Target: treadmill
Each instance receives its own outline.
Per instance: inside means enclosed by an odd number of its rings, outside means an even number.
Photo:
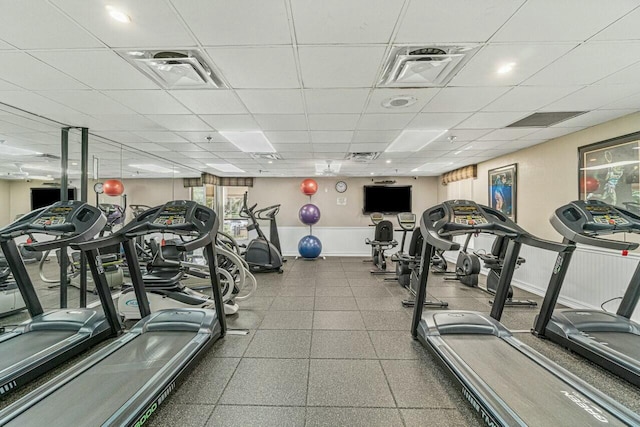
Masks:
[[[633,275],[616,313],[590,309],[572,309],[554,310],[563,282],[555,282],[553,286],[548,287],[540,312],[535,321],[533,333],[539,337],[547,338],[577,353],[637,386],[640,386],[640,324],[630,320],[640,297],[640,262]],[[553,226],[564,238],[566,242],[585,244],[590,246],[625,251],[635,249],[640,245],[636,243],[610,240],[599,236],[626,232],[640,234],[640,216],[629,211],[610,205],[598,200],[572,202],[557,209],[550,219]],[[568,269],[570,258],[564,260],[562,267]]]
[[[26,268],[15,240],[19,236],[31,234],[42,234],[55,237],[56,239],[23,245],[26,250],[41,251],[64,248],[68,245],[86,241],[98,234],[106,222],[106,218],[99,209],[78,201],[61,201],[50,206],[33,211],[0,230],[0,245],[30,315],[32,319],[15,327],[9,328],[0,337],[0,395],[7,394],[102,340],[119,333],[119,328],[112,328],[99,309],[76,308],[70,309],[65,308],[44,312]]]
[[[193,201],[172,201],[160,206],[147,210],[114,234],[74,246],[86,253],[89,266],[99,293],[106,296],[108,289],[103,267],[99,263],[98,251],[101,247],[122,243],[128,266],[138,266],[135,242],[136,238],[153,233],[170,233],[193,238],[180,243],[180,250],[189,251],[203,247],[205,255],[209,260],[209,270],[216,309],[166,309],[151,314],[140,270],[131,267],[131,277],[142,318],[130,331],[42,386],[0,411],[0,426],[46,425],[50,427],[75,426],[142,426],[176,387],[177,383],[191,370],[195,363],[214,342],[225,334],[226,328],[219,281],[216,271],[214,243],[220,220],[214,211]],[[120,322],[112,303],[104,307],[110,322]]]
[[[483,421],[489,426],[539,426],[572,425],[589,426],[606,424],[610,426],[640,425],[640,416],[636,414],[518,340],[499,322],[504,306],[520,249],[523,244],[557,252],[561,255],[571,253],[576,246],[545,241],[527,233],[500,211],[465,200],[451,200],[430,208],[422,214],[420,227],[425,238],[422,251],[423,263],[427,263],[435,249],[446,250],[459,250],[460,244],[446,238],[471,233],[488,233],[506,237],[510,240],[491,315],[470,311],[423,311],[423,302],[426,295],[429,268],[422,269],[413,317],[411,334],[429,350],[459,384],[462,395],[472,406]],[[554,268],[551,281],[559,280],[563,269]]]

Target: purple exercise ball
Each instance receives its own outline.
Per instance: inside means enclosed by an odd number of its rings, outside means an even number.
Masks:
[[[299,213],[299,218],[302,223],[308,225],[316,224],[320,218],[320,210],[316,205],[312,204],[305,204],[300,208]]]

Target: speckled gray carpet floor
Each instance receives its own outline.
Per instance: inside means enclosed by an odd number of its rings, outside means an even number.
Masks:
[[[249,335],[229,335],[219,341],[145,425],[154,426],[408,426],[476,426],[481,424],[442,369],[409,333],[412,310],[403,308],[399,302],[411,296],[394,281],[384,281],[384,277],[370,275],[371,264],[363,263],[363,258],[330,258],[311,261],[288,259],[284,274],[262,274],[257,276],[259,285],[256,295],[242,304],[238,314],[226,317],[230,329],[249,329]],[[537,339],[528,333],[538,308],[506,307],[502,322],[512,330],[521,330],[517,337],[635,411],[640,413],[640,390],[554,344]],[[429,297],[447,300],[451,309],[468,309],[488,312],[490,296],[480,290],[469,288],[456,281],[443,281],[442,276],[430,275]],[[516,297],[541,302],[541,298],[516,289]],[[45,291],[46,297],[54,302],[54,292]],[[2,407],[12,400],[14,396],[1,402]]]

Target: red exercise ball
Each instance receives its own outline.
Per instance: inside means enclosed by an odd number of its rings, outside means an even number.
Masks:
[[[587,176],[586,178],[580,181],[580,192],[583,193],[592,193],[598,190],[599,186],[599,180],[594,177],[590,176]]]
[[[304,180],[301,184],[301,191],[306,195],[312,195],[316,193],[318,189],[318,185],[316,181],[313,179],[308,178]]]
[[[108,179],[103,184],[103,191],[105,195],[112,196],[121,196],[124,192],[124,187],[123,183],[119,180],[115,179]]]

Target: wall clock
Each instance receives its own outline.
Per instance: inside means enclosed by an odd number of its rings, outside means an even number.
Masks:
[[[342,181],[338,181],[335,185],[336,192],[343,193],[347,190],[347,186],[346,182]]]

